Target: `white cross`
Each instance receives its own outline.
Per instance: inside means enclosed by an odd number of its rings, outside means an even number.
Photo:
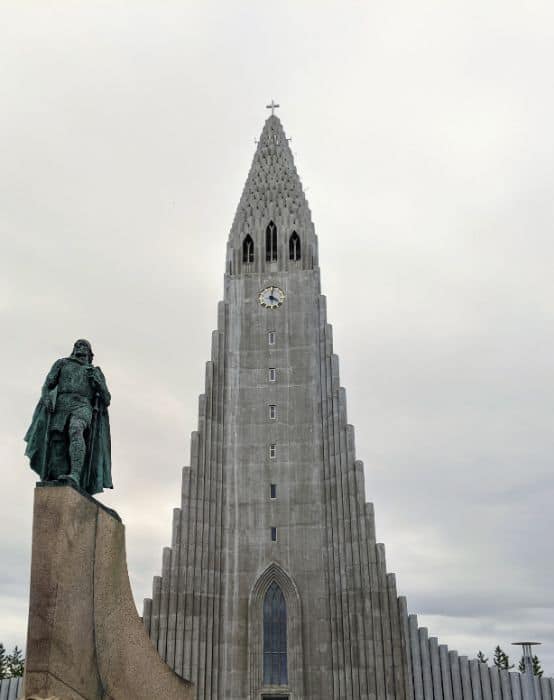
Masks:
[[[266,106],[267,109],[271,109],[271,112],[272,116],[274,115],[275,111],[275,109],[280,107],[280,105],[275,103],[273,99],[272,100],[270,104]]]

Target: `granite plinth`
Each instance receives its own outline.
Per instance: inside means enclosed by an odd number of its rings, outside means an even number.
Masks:
[[[151,700],[158,697],[167,700],[192,700],[195,696],[193,686],[173,672],[161,659],[148,637],[135,608],[127,572],[125,548],[124,527],[114,512],[68,485],[59,485],[55,488],[37,487],[35,491],[30,599],[24,697],[43,698],[54,696],[63,700]]]

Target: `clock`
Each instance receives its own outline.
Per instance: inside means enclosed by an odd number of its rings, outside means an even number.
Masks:
[[[258,298],[260,305],[266,308],[275,309],[282,305],[285,299],[285,294],[279,287],[273,286],[269,286],[260,291]]]

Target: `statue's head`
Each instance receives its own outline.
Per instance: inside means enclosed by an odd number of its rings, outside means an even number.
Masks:
[[[90,342],[84,339],[80,339],[75,341],[72,353],[72,356],[82,362],[86,362],[91,364],[94,356],[92,350]]]

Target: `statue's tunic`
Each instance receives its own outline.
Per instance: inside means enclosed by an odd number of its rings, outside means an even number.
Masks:
[[[58,387],[54,413],[51,418],[50,425],[50,430],[64,431],[70,416],[74,416],[83,420],[88,428],[92,419],[92,404],[94,396],[94,392],[90,379],[91,366],[69,358],[70,359],[57,361],[48,375],[45,384],[45,389],[49,390],[56,386]]]

